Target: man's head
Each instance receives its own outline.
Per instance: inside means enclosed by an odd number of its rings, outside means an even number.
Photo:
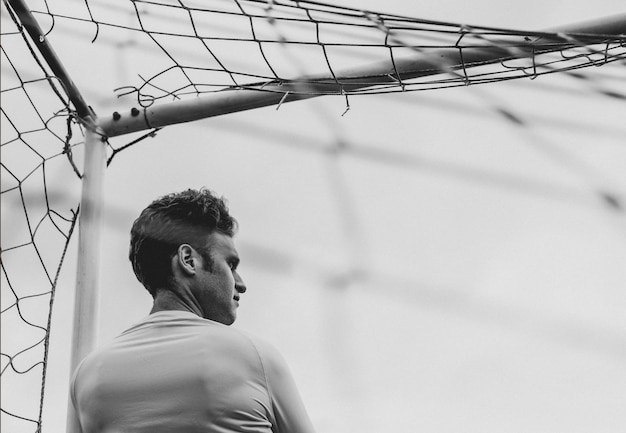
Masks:
[[[178,193],[169,194],[154,201],[142,212],[132,226],[129,256],[134,272],[138,279],[154,297],[158,289],[168,288],[173,284],[172,258],[179,253],[179,247],[184,244],[188,245],[198,252],[210,270],[213,265],[209,237],[214,233],[232,237],[237,229],[237,222],[229,213],[224,201],[205,188],[198,190],[191,189]]]

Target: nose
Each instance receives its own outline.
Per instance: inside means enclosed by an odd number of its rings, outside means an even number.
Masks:
[[[236,272],[234,274],[235,284],[235,288],[237,292],[241,293],[245,293],[247,289],[247,288],[240,275]]]

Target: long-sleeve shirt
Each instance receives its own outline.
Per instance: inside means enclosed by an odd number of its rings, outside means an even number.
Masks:
[[[160,311],[149,316],[123,333],[109,344],[88,356],[77,368],[71,384],[71,398],[83,433],[157,433],[161,432],[194,433],[313,433],[314,429],[305,410],[291,374],[284,360],[271,345],[228,326],[181,311]]]

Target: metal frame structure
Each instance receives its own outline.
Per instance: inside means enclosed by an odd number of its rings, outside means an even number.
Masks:
[[[123,114],[118,113],[102,119],[100,124],[106,135],[111,137],[144,130],[242,111],[325,95],[365,89],[376,84],[390,83],[449,72],[459,71],[476,66],[491,64],[513,59],[530,58],[539,54],[564,50],[604,35],[626,35],[626,13],[596,20],[544,30],[544,35],[529,41],[520,36],[520,40],[515,50],[490,46],[464,48],[462,52],[456,48],[441,48],[426,55],[417,51],[413,57],[385,61],[331,74],[296,78],[284,83],[268,82],[242,89],[231,89],[205,96],[179,101],[158,104],[142,109],[134,108]],[[575,40],[569,35],[575,35]],[[512,45],[510,40],[506,45]]]

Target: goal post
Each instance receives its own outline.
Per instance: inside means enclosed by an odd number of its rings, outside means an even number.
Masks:
[[[106,164],[106,146],[102,139],[102,135],[96,131],[87,128],[85,136],[84,168],[79,219],[78,250],[76,284],[74,300],[74,313],[72,325],[72,344],[70,364],[70,373],[74,371],[83,358],[91,352],[96,345],[97,337],[97,326],[100,285],[101,237],[102,239],[104,181]],[[67,432],[72,433],[77,431],[72,405],[68,404],[68,423]]]
[[[609,17],[555,28],[536,33],[532,37],[516,36],[516,42],[492,40],[490,45],[481,46],[440,48],[427,53],[418,51],[411,57],[389,60],[326,75],[306,76],[280,82],[273,81],[249,85],[244,88],[231,88],[205,96],[165,103],[160,103],[139,109],[134,108],[124,113],[116,113],[102,118],[100,124],[105,134],[110,137],[247,110],[326,95],[338,95],[386,83],[401,82],[406,80],[449,72],[463,71],[467,69],[519,58],[532,58],[539,54],[559,51],[575,46],[597,43],[605,38],[626,34],[626,13]]]

